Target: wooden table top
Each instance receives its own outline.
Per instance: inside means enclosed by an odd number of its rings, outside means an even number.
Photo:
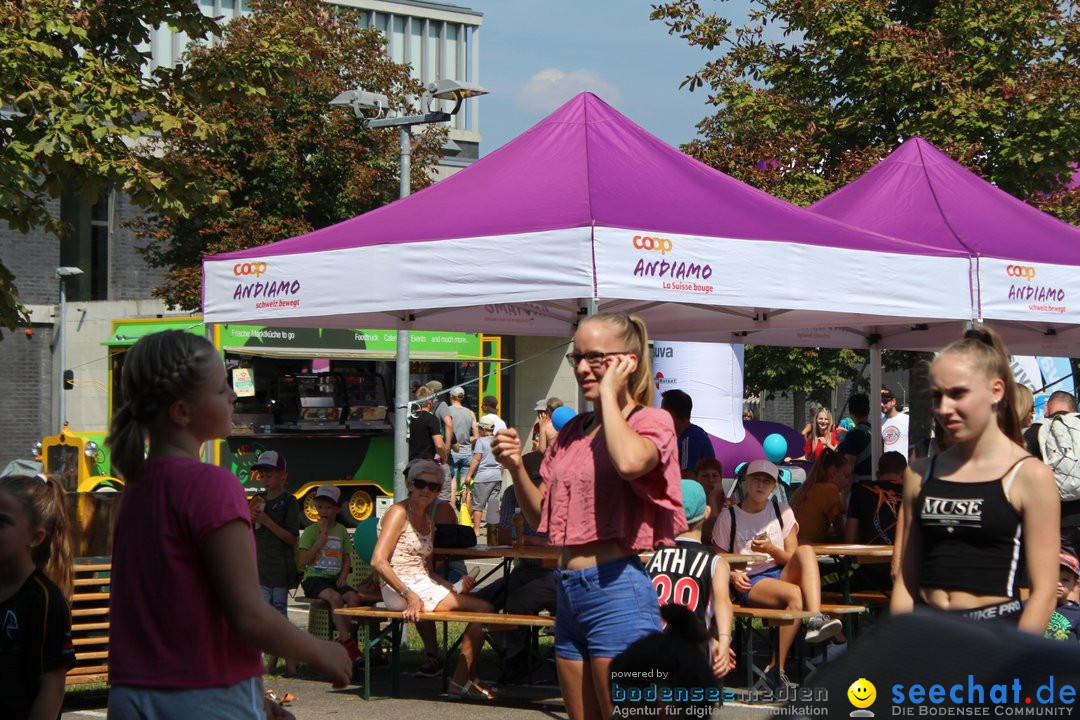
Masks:
[[[525,545],[519,546],[503,545],[491,546],[479,544],[470,548],[435,548],[432,553],[437,556],[445,556],[473,559],[485,558],[508,559],[524,558],[544,560],[558,559],[561,553],[561,548],[552,546],[534,545]],[[729,562],[736,564],[753,562],[767,559],[767,555],[726,553],[716,553]],[[642,553],[641,557],[645,562],[653,553]]]
[[[523,545],[519,546],[505,545],[488,546],[479,544],[469,548],[435,548],[432,553],[437,556],[447,556],[476,559],[483,558],[489,558],[504,559],[508,558],[551,559],[558,559],[562,548],[543,545]]]
[[[811,546],[817,555],[883,558],[890,558],[893,553],[893,545],[845,544],[812,544]]]

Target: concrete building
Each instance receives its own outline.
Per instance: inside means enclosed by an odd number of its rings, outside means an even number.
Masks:
[[[59,283],[54,273],[59,266],[78,266],[84,274],[67,281],[67,368],[75,371],[75,387],[67,393],[67,415],[73,429],[102,432],[108,425],[108,352],[104,345],[110,338],[112,320],[170,316],[162,302],[151,298],[151,290],[160,284],[164,272],[149,267],[137,250],[138,241],[123,225],[141,213],[122,192],[108,192],[91,204],[73,195],[52,202],[49,211],[69,224],[72,231],[62,240],[38,228],[25,234],[0,224],[0,256],[14,275],[20,301],[31,309],[31,327],[6,335],[0,343],[0,362],[6,370],[0,378],[0,467],[15,458],[29,458],[33,443],[59,429],[60,368],[55,363]],[[358,9],[362,25],[377,28],[387,36],[389,54],[394,61],[411,63],[414,77],[426,83],[442,77],[479,84],[479,33],[483,13],[455,5],[423,0],[338,0],[337,4]],[[450,125],[450,141],[436,175],[441,179],[475,161],[480,154],[479,103],[475,99],[466,103]],[[166,27],[156,30],[149,45],[150,67],[176,64],[188,42],[187,37]],[[251,11],[245,0],[195,0],[206,14],[227,21]]]

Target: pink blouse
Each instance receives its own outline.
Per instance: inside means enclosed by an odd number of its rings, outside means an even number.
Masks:
[[[630,417],[628,423],[636,433],[654,443],[659,451],[659,463],[652,471],[632,481],[623,480],[611,461],[602,429],[594,438],[588,438],[584,431],[585,414],[579,415],[564,427],[545,457],[541,469],[546,486],[538,532],[547,532],[552,546],[576,546],[596,541],[613,539],[636,551],[648,551],[660,546],[673,545],[675,536],[687,530],[681,496],[681,478],[676,437],[671,417],[666,411],[655,408],[642,408]]]

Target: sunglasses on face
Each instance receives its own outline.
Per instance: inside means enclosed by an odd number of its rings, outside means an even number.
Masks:
[[[591,368],[601,368],[605,363],[606,358],[619,355],[634,354],[628,351],[615,351],[613,352],[598,352],[576,353],[569,353],[565,356],[567,361],[571,368],[576,369],[582,360],[586,361]]]
[[[434,491],[440,491],[442,483],[438,482],[431,482],[418,479],[414,479],[413,482],[414,487],[420,490],[428,489]]]

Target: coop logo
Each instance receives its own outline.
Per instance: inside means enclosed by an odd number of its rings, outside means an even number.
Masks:
[[[234,276],[238,277],[251,275],[257,277],[267,272],[267,263],[263,262],[246,262],[244,263],[238,263],[234,265],[233,270]]]
[[[1023,278],[1030,282],[1035,278],[1036,274],[1035,268],[1031,266],[1017,265],[1008,265],[1006,268],[1006,272],[1009,277]]]
[[[653,251],[660,252],[661,255],[665,255],[673,249],[673,245],[671,240],[666,238],[635,235],[632,240],[633,247],[638,250]]]

